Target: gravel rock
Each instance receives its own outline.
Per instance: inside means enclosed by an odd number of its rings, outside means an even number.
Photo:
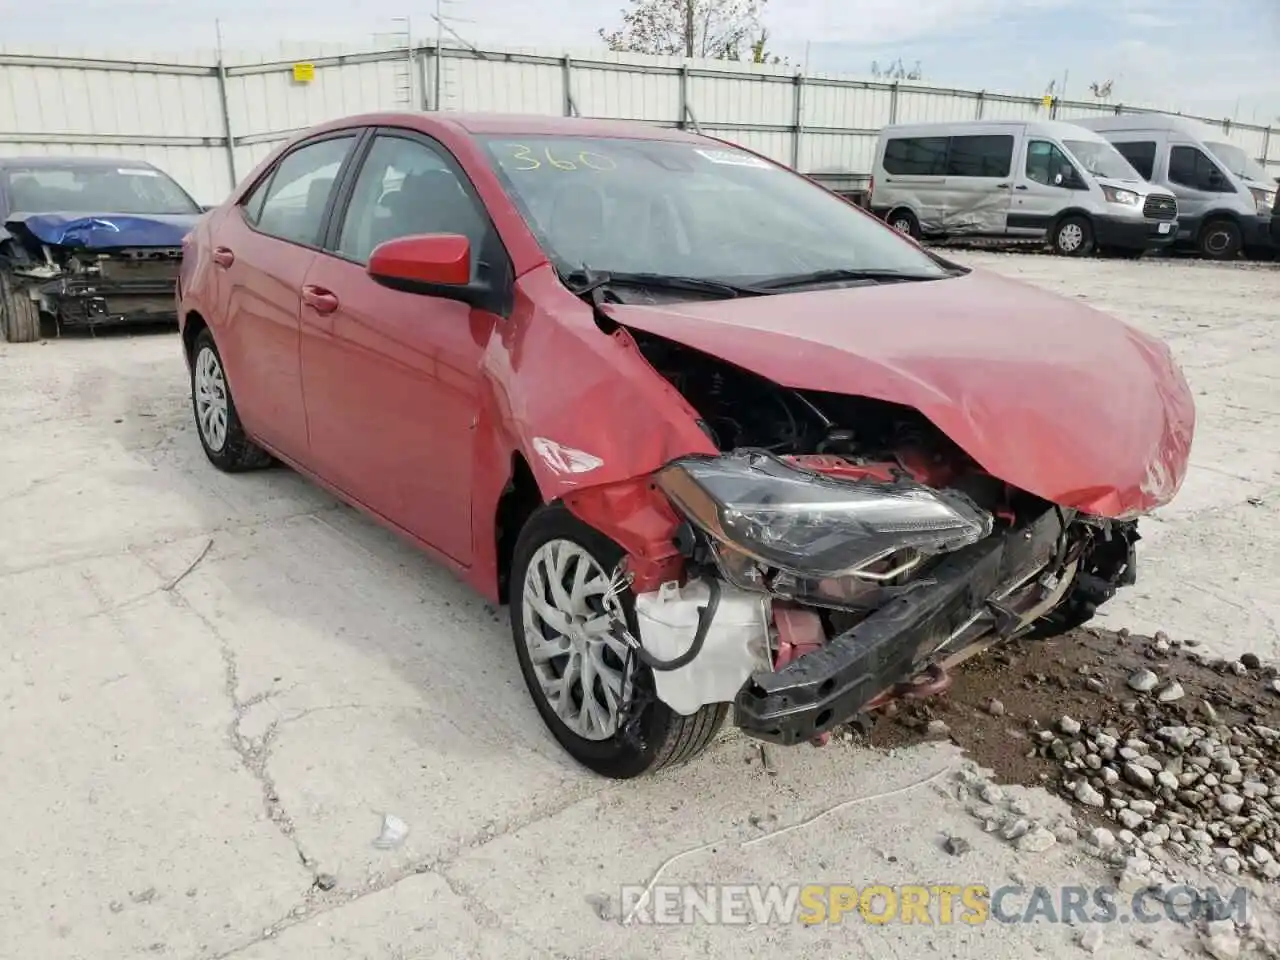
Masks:
[[[1134,785],[1146,789],[1150,789],[1154,781],[1154,777],[1151,771],[1135,762],[1130,762],[1125,764],[1123,771],[1125,780]]]
[[[1135,811],[1132,808],[1120,810],[1118,813],[1118,820],[1124,827],[1130,830],[1137,830],[1145,821],[1145,817]]]
[[[1055,835],[1044,827],[1036,826],[1018,838],[1015,845],[1018,850],[1031,853],[1038,853],[1046,851],[1057,842]]]
[[[1239,813],[1243,806],[1245,800],[1240,795],[1224,793],[1218,797],[1217,803],[1220,808],[1229,815],[1234,815]]]
[[[1130,689],[1142,693],[1148,692],[1154,689],[1158,682],[1158,678],[1155,673],[1147,669],[1142,669],[1132,674],[1128,679],[1127,684]]]
[[[1148,800],[1134,800],[1129,803],[1129,809],[1145,817],[1149,817],[1154,816],[1157,808],[1155,802]]]
[[[1076,785],[1073,792],[1074,796],[1080,803],[1097,808],[1104,806],[1105,802],[1103,795],[1085,780],[1079,780]]]
[[[1092,844],[1100,849],[1109,849],[1115,845],[1116,839],[1112,831],[1104,827],[1099,827],[1089,832],[1089,839]]]
[[[1081,732],[1081,723],[1068,716],[1064,716],[1059,721],[1058,728],[1065,736],[1075,736]]]
[[[928,723],[925,731],[927,736],[933,738],[942,738],[950,735],[950,727],[943,721],[935,718]]]
[[[1003,716],[1005,713],[1005,706],[1000,700],[992,698],[987,704],[987,711],[994,716]]]
[[[968,841],[960,837],[951,836],[947,838],[944,844],[944,850],[949,854],[953,856],[961,856],[970,851],[971,845]]]
[[[1237,960],[1241,952],[1241,942],[1235,928],[1234,922],[1228,919],[1207,922],[1204,940],[1204,946],[1207,953],[1216,960]]]
[[[1185,696],[1185,691],[1179,682],[1175,680],[1170,680],[1163,684],[1155,691],[1156,697],[1159,702],[1165,703],[1177,701]]]
[[[1001,788],[995,784],[988,783],[983,786],[980,792],[981,797],[987,804],[1000,804],[1004,799],[1004,794]]]
[[[1097,924],[1086,927],[1080,934],[1077,942],[1081,949],[1090,954],[1095,954],[1101,949],[1104,939],[1104,928]]]

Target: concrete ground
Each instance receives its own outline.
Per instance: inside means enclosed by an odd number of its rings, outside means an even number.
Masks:
[[[706,846],[666,868],[662,882],[910,884],[1107,884],[1103,865],[1067,844],[1029,855],[984,832],[956,801],[946,776],[963,758],[941,745],[883,754],[843,743],[771,753],[773,772],[762,766],[759,748],[730,732],[695,764],[646,780],[612,785],[573,766],[544,731],[521,682],[503,611],[491,610],[415,551],[285,469],[229,478],[206,464],[191,424],[187,383],[176,337],[166,334],[0,346],[0,809],[9,839],[0,849],[0,955],[47,959],[156,957],[255,960],[412,960],[429,957],[938,956],[1012,958],[1077,956],[1080,931],[1064,924],[898,925],[623,926],[600,918],[622,885],[643,884],[673,855]],[[1199,422],[1191,473],[1178,500],[1145,528],[1140,583],[1110,610],[1105,623],[1193,636],[1217,651],[1280,658],[1280,380],[1280,266],[1062,260],[1053,257],[970,253],[956,257],[1086,300],[1170,341],[1197,395]],[[1194,945],[1183,929],[1106,928],[1096,956],[1142,957],[1141,936],[1171,957]],[[386,813],[408,824],[408,837],[390,850],[373,845]],[[1047,816],[1060,802],[1034,790],[1024,802]],[[854,799],[822,820],[742,846]],[[973,845],[960,857],[943,852],[952,833]]]

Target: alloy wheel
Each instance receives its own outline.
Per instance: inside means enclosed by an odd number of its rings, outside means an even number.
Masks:
[[[522,610],[524,642],[543,697],[566,727],[584,740],[603,741],[617,734],[628,661],[626,645],[611,633],[613,618],[621,613],[616,600],[610,600],[610,578],[597,560],[583,547],[568,539],[553,539],[542,545],[530,559],[522,589]]]
[[[218,357],[214,351],[206,346],[198,352],[195,362],[195,393],[198,427],[207,446],[215,453],[221,451],[227,441],[228,425],[228,403],[225,377]]]

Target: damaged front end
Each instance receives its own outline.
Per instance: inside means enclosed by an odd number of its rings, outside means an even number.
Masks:
[[[947,689],[948,669],[994,643],[1034,633],[1059,633],[1089,620],[1098,605],[1135,579],[1136,521],[1096,517],[1050,503],[993,478],[907,408],[850,397],[786,391],[723,366],[699,377],[698,409],[722,453],[677,458],[629,496],[634,518],[642,506],[650,522],[645,536],[629,539],[626,575],[635,594],[634,617],[617,618],[616,632],[652,670],[652,695],[680,714],[690,715],[706,704],[731,701],[736,725],[751,737],[784,745],[824,741],[831,729],[902,697],[929,696]],[[597,491],[586,491],[569,502],[587,520],[585,505]],[[717,376],[717,404],[705,394]],[[619,501],[608,511],[617,523]]]
[[[81,218],[69,221],[43,216],[12,219],[4,226],[9,239],[0,247],[0,266],[19,295],[36,300],[42,313],[52,318],[58,328],[93,328],[114,324],[176,322],[175,286],[182,257],[181,239],[186,227],[166,223],[147,228],[116,222],[122,218]]]

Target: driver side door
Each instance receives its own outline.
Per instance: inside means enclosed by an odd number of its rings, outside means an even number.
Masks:
[[[361,504],[464,566],[472,561],[471,497],[474,429],[479,412],[482,357],[499,316],[456,300],[393,289],[374,281],[365,270],[372,251],[381,243],[404,236],[445,233],[466,235],[471,245],[472,275],[492,265],[483,258],[504,256],[489,218],[457,160],[439,143],[413,131],[387,128],[376,131],[336,207],[323,251],[317,255],[303,283],[301,367],[312,453],[321,474]]]
[[[1025,151],[1025,160],[1017,172],[1012,205],[1008,217],[1008,234],[1017,236],[1038,237],[1045,235],[1061,211],[1069,204],[1080,178],[1071,161],[1063,150],[1052,141],[1041,139],[1027,139]]]

